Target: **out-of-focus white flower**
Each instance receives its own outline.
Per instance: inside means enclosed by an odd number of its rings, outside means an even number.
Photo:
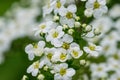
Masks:
[[[115,72],[114,74],[110,76],[109,80],[120,80],[120,75],[119,77],[120,71],[119,69],[116,74]]]
[[[92,71],[91,76],[94,78],[99,78],[97,79],[101,78],[104,78],[108,76],[107,72],[108,70],[107,65],[103,63],[99,64],[91,64],[90,69]]]
[[[114,5],[110,10],[109,13],[110,17],[115,18],[116,18],[120,17],[120,4],[118,4]]]
[[[83,48],[86,53],[88,53],[93,56],[98,56],[100,51],[102,50],[102,47],[98,46],[94,45],[96,44],[91,43],[90,42],[88,47],[85,47]]]
[[[102,16],[102,14],[107,12],[108,10],[107,6],[106,5],[106,0],[88,0],[86,3],[86,9],[90,9],[88,10],[92,9],[93,11],[93,16],[96,18],[98,18]],[[90,12],[92,12],[91,10]]]
[[[27,53],[30,60],[33,60],[35,56],[41,56],[44,52],[45,42],[43,41],[39,41],[37,45],[36,43],[34,46],[31,44],[27,45],[25,49],[26,54]]]
[[[120,19],[118,19],[115,23],[115,27],[119,33],[118,34],[120,33]]]
[[[54,76],[54,80],[72,80],[72,76],[75,75],[75,70],[72,68],[68,68],[68,64],[64,63],[60,63],[62,64],[58,64],[54,66],[55,75]]]

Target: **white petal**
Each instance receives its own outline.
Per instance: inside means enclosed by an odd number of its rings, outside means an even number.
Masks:
[[[70,44],[70,48],[76,47],[80,47],[79,46],[78,44],[74,42],[75,43],[72,43]]]
[[[87,47],[84,47],[83,50],[87,53],[91,52],[89,51],[91,50]]]
[[[33,60],[35,56],[34,57],[34,53],[30,53],[28,56],[29,60]]]
[[[67,25],[71,28],[75,27],[74,26],[75,20],[73,19],[68,19],[67,21]]]
[[[61,47],[63,43],[63,42],[57,39],[55,39],[51,41],[51,45],[52,44],[56,47]]]
[[[63,80],[61,75],[59,74],[55,74],[54,76],[54,80]]]
[[[65,16],[67,12],[67,9],[63,7],[61,7],[59,11],[59,15],[61,16]]]
[[[34,69],[32,73],[32,76],[37,76],[38,73],[38,69]]]
[[[100,18],[102,15],[102,11],[100,9],[96,9],[95,11],[94,9],[94,14],[92,15],[96,18]]]
[[[102,49],[102,47],[100,46],[96,46],[96,50],[98,51],[101,51]]]
[[[44,48],[45,46],[45,42],[44,41],[40,41],[39,40],[38,45],[40,48]]]
[[[33,53],[33,45],[31,44],[27,45],[25,48],[25,52],[29,54],[29,53]]]
[[[75,70],[73,68],[69,68],[68,70],[67,68],[67,74],[66,75],[70,77],[73,77],[71,76],[75,75]]]
[[[68,6],[67,10],[73,13],[74,13],[78,10],[77,9],[76,5],[71,4],[71,5]]]
[[[62,40],[64,41],[62,42],[71,43],[73,41],[73,37],[71,35],[65,34]]]
[[[108,8],[105,6],[101,6],[101,10],[103,13],[107,13],[108,12]]]
[[[30,73],[34,70],[33,65],[30,65],[27,70],[27,73]]]
[[[96,0],[100,3],[98,4],[105,5],[106,4],[106,0]]]
[[[89,8],[93,9],[93,4],[88,2],[87,1],[85,6],[88,10]]]
[[[61,69],[62,68],[66,68],[64,69],[68,68],[68,64],[67,63],[64,63],[60,64]]]

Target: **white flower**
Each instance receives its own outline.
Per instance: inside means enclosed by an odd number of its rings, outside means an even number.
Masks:
[[[103,78],[108,76],[107,72],[108,70],[107,65],[103,63],[99,64],[91,64],[90,69],[92,73],[91,75],[94,79],[94,77],[100,78]]]
[[[109,80],[120,80],[120,75],[119,77],[120,71],[119,69],[116,74],[115,72],[114,74],[110,76]]]
[[[72,5],[70,5],[66,8],[67,9],[62,12],[64,14],[60,15],[64,17],[60,17],[60,22],[62,25],[66,25],[65,24],[69,26],[70,28],[74,27],[75,19],[74,19],[76,15],[75,14],[76,10],[77,11],[76,5],[70,4]]]
[[[59,13],[59,15],[63,15],[63,11],[65,11],[64,5],[66,2],[66,0],[50,0],[48,3],[48,5],[43,7],[43,15],[45,18],[46,14],[50,14],[53,10],[55,15],[56,14]]]
[[[30,60],[33,60],[35,56],[41,56],[44,52],[45,42],[43,41],[39,41],[37,45],[36,43],[34,46],[31,44],[27,45],[25,49],[26,54],[27,53]]]
[[[81,55],[82,57],[83,52],[82,49],[81,51],[79,47],[73,47],[70,49],[70,53],[73,58],[78,59]]]
[[[58,27],[51,29],[48,33],[48,35],[46,35],[46,39],[47,41],[51,41],[51,44],[55,46],[56,47],[60,47],[62,43],[61,43],[59,39],[64,35],[64,32],[62,30],[62,26],[58,26]]]
[[[47,21],[49,22],[41,23],[37,28],[33,29],[37,32],[35,32],[35,36],[40,34],[41,33],[47,33],[52,26],[53,22],[51,21]]]
[[[63,45],[62,43],[62,48],[66,49],[66,50],[70,48],[70,43],[74,42],[73,41],[73,37],[71,35],[65,34],[62,39]]]
[[[40,61],[37,61],[35,62],[31,65],[28,67],[27,72],[28,73],[32,73],[32,76],[37,76],[38,72],[39,72],[39,68],[43,68],[42,67],[39,62]]]
[[[86,53],[88,53],[93,56],[98,56],[100,51],[103,49],[99,46],[94,45],[96,44],[91,43],[90,42],[88,47],[85,47],[83,48]]]
[[[45,55],[50,61],[55,53],[56,49],[54,47],[52,48],[45,48]]]
[[[72,80],[72,76],[75,75],[75,70],[72,68],[68,68],[68,64],[64,63],[60,63],[62,64],[58,64],[54,66],[55,75],[54,76],[54,80]]]
[[[65,62],[69,57],[68,53],[67,55],[67,50],[66,50],[62,48],[57,48],[59,49],[55,51],[55,55],[52,57],[55,58],[59,59],[58,60],[58,61],[63,62]],[[54,60],[56,59],[52,59]]]
[[[108,8],[106,6],[106,0],[88,0],[86,3],[86,9],[92,9],[93,11],[93,16],[96,18],[101,17],[104,12],[105,14],[108,10]]]

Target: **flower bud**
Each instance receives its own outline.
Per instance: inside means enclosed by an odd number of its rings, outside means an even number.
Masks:
[[[94,28],[94,34],[96,35],[100,35],[101,33],[99,29],[100,28],[96,28],[95,30]]]
[[[85,65],[86,63],[86,61],[84,60],[80,60],[80,64],[82,65]]]
[[[54,21],[58,21],[59,20],[59,16],[55,15],[53,19]]]
[[[90,32],[92,30],[92,26],[88,25],[85,27],[85,31],[87,32]]]
[[[69,29],[68,32],[68,34],[72,35],[74,31],[73,29]]]
[[[77,21],[81,19],[79,18],[81,17],[77,16],[75,18]]]
[[[39,74],[37,78],[39,79],[37,80],[44,80],[45,76],[43,74]]]
[[[65,23],[63,26],[64,31],[66,29],[68,29],[68,27]]]
[[[22,79],[23,80],[27,80],[27,78],[28,78],[25,74]]]
[[[87,17],[91,17],[93,13],[93,10],[91,9],[87,9],[84,11],[84,15]]]
[[[82,24],[83,29],[84,28],[88,25],[84,23],[85,24]]]
[[[44,66],[46,67],[42,68],[46,71],[48,70],[48,66]]]
[[[75,26],[76,28],[80,27],[81,23],[80,25],[80,22],[75,22]]]

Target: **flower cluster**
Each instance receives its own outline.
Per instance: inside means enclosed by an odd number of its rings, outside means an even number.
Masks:
[[[4,60],[4,56],[3,56],[5,51],[9,50],[10,46],[11,46],[11,42],[16,39],[19,38],[26,36],[33,36],[33,34],[31,33],[33,25],[33,24],[35,25],[37,24],[36,19],[37,16],[42,14],[41,13],[41,11],[40,13],[41,7],[38,6],[38,2],[41,2],[38,0],[29,0],[28,2],[33,4],[28,5],[31,7],[27,8],[26,9],[23,5],[19,5],[24,3],[25,6],[25,2],[22,2],[23,0],[20,2],[22,3],[13,3],[13,4],[10,9],[11,10],[7,10],[5,13],[4,17],[0,17],[0,62],[1,64]]]
[[[91,75],[91,79],[94,80],[102,79],[109,80],[119,80],[120,78],[120,76],[117,74],[120,74],[120,47],[119,45],[120,39],[119,35],[120,31],[120,20],[119,16],[120,18],[120,13],[118,9],[119,7],[120,9],[120,7],[117,3],[117,5],[114,5],[108,13],[109,14],[98,19],[94,19],[90,24],[91,25],[95,28],[96,27],[100,29],[98,30],[102,31],[102,34],[99,36],[97,36],[88,40],[86,37],[87,40],[95,43],[99,43],[102,47],[103,50],[102,50],[101,54],[97,58],[99,61],[99,63],[94,61],[91,61],[89,66],[90,66]],[[86,77],[88,77],[87,75]],[[89,80],[88,78],[87,80]],[[103,60],[100,60],[101,59]]]
[[[39,80],[43,79],[43,76],[40,79],[39,75],[46,75],[42,73],[44,72],[42,71],[46,71],[50,74],[54,76],[54,80],[72,80],[72,77],[77,73],[75,68],[73,67],[76,65],[80,66],[80,64],[84,64],[84,60],[89,54],[92,56],[98,56],[98,54],[101,50],[102,49],[100,46],[96,46],[95,44],[90,42],[90,41],[87,42],[83,39],[88,35],[86,34],[92,33],[93,35],[92,37],[99,35],[100,33],[98,29],[92,28],[92,26],[91,25],[87,25],[87,23],[82,23],[80,19],[80,16],[76,14],[78,9],[77,8],[76,4],[74,3],[67,4],[66,0],[49,0],[46,6],[43,7],[43,17],[45,18],[47,15],[52,14],[53,14],[53,18],[52,19],[42,23],[34,29],[35,33],[35,36],[40,36],[41,38],[39,42],[38,43],[30,44],[26,46],[25,51],[28,55],[29,60],[36,60],[37,58],[37,61],[33,62],[33,64],[28,67],[27,72],[32,74],[32,76],[38,76]],[[100,6],[100,9],[97,11],[93,8],[89,7],[89,8],[94,10],[96,16],[96,12],[101,12],[101,13],[106,12],[101,9],[103,2],[103,7],[105,6],[106,9],[106,7],[104,1],[99,4],[100,0],[98,3],[97,0],[94,4],[97,9],[98,5]],[[85,43],[85,45],[81,45],[82,43],[83,40]],[[79,63],[75,64],[76,60]],[[86,1],[86,5],[88,4],[90,0],[87,3]],[[48,76],[44,76],[45,79]]]

